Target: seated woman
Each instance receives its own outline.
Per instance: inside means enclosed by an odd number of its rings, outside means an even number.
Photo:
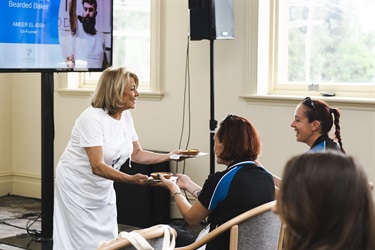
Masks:
[[[290,125],[295,130],[297,141],[307,144],[310,147],[309,152],[316,152],[328,150],[337,150],[345,153],[342,143],[340,127],[339,121],[340,113],[338,109],[329,107],[327,103],[321,100],[313,100],[309,97],[307,97],[297,105],[294,115],[294,119]],[[333,124],[335,125],[335,138],[337,143],[329,137],[328,133],[332,130]]]
[[[234,115],[229,115],[221,122],[217,131],[214,136],[214,151],[218,163],[228,166],[224,171],[218,172],[209,176],[202,188],[185,175],[177,174],[178,178],[176,182],[160,177],[163,183],[169,190],[179,210],[187,223],[193,225],[199,223],[208,216],[208,227],[200,233],[211,231],[220,225],[240,214],[246,211],[270,201],[274,200],[275,190],[272,176],[261,167],[257,166],[254,162],[257,158],[260,152],[261,146],[260,140],[257,132],[253,125],[245,118]],[[229,232],[219,237],[207,244],[206,249],[213,249],[217,250],[229,248]],[[197,239],[194,235],[183,231],[180,227],[177,231],[176,247],[193,243]],[[186,190],[198,199],[191,205],[182,193],[181,193],[181,189]]]
[[[375,214],[373,201],[368,180],[361,164],[354,158],[335,151],[320,152],[304,154],[294,157],[287,162],[283,176],[283,181],[279,190],[275,212],[277,212],[286,226],[284,234],[284,249],[333,249],[375,249]]]
[[[326,102],[317,99],[313,100],[309,97],[305,97],[297,106],[294,113],[294,118],[290,125],[294,129],[297,142],[298,141],[304,143],[310,147],[309,152],[319,152],[327,150],[336,150],[345,153],[345,150],[343,149],[340,126],[339,122],[341,114],[337,108],[331,108]],[[278,188],[282,180],[277,176],[273,175],[275,184]],[[335,131],[334,129],[335,138],[331,140],[329,134],[332,129],[333,125],[335,125]]]

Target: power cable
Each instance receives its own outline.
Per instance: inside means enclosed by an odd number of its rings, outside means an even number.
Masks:
[[[26,231],[26,234],[21,235],[17,235],[20,236],[27,235],[31,237],[33,242],[34,241],[41,241],[41,231],[36,229],[31,229],[32,225],[36,222],[38,221],[40,222],[41,217],[41,213],[25,213],[27,214],[23,214],[21,217],[11,218],[7,218],[0,220],[0,224],[3,224],[12,227],[24,230]],[[6,222],[9,221],[16,220],[20,220],[22,219],[28,219],[28,222],[26,223],[26,227],[22,227]]]
[[[190,90],[191,90],[190,85],[190,74],[189,57],[189,53],[190,37],[188,34],[187,39],[186,61],[185,68],[185,74],[183,98],[182,122],[179,144],[178,148],[182,148],[182,142],[185,130],[185,117],[187,116],[188,120],[188,126],[187,131],[188,129],[187,139],[185,147],[185,149],[188,149],[190,141],[191,131],[191,105],[190,99],[191,101]],[[183,165],[182,172],[184,175],[186,167],[186,163],[187,162],[183,161]],[[176,162],[176,172],[178,172],[179,166],[178,167],[179,162]],[[187,115],[186,113],[186,108],[187,110]]]

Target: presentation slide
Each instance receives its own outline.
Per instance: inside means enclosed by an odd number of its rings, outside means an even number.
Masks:
[[[59,71],[86,71],[90,69],[102,69],[110,65],[112,54],[112,0],[99,0],[93,1],[67,0],[0,0],[0,69],[17,69],[24,70],[49,69]],[[75,9],[68,8],[75,5]]]

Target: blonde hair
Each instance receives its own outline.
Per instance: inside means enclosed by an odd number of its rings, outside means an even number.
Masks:
[[[139,82],[138,77],[134,72],[127,71],[125,67],[121,67],[115,68],[111,67],[104,70],[99,80],[91,101],[92,107],[97,108],[101,108],[106,111],[107,111],[109,115],[115,114],[119,108],[123,107],[123,101],[122,99],[124,92],[130,81],[130,78],[133,78],[137,87]]]

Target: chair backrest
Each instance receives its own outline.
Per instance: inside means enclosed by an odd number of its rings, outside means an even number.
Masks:
[[[148,239],[147,241],[150,245],[152,247],[151,249],[159,250],[163,249],[163,238],[161,237],[156,238]],[[128,244],[124,244],[123,247],[122,247],[118,249],[125,250],[136,250],[138,249],[134,246],[130,244],[132,243],[126,243]],[[146,248],[143,249],[146,250]]]
[[[230,231],[230,250],[274,250],[281,249],[283,236],[283,227],[279,216],[272,212],[272,207],[276,205],[276,201],[272,201],[243,213],[226,222],[215,229],[192,244],[187,246],[176,248],[174,249],[183,250],[195,250],[206,244],[213,239],[220,236],[224,231]],[[134,230],[138,233],[151,245],[153,249],[163,249],[163,238],[165,235],[165,225],[163,227],[157,226],[140,230]],[[97,250],[107,250],[122,249],[131,250],[136,249],[128,239],[121,237],[107,242],[103,242]],[[176,231],[169,227],[170,233],[168,235],[176,236]]]
[[[218,227],[192,244],[187,246],[175,248],[179,250],[190,250],[197,249],[206,244],[214,238],[219,237],[224,232],[230,230],[230,243],[229,250],[252,250],[250,249],[258,250],[274,250],[281,249],[283,236],[283,227],[279,216],[272,212],[272,207],[276,205],[276,201],[272,201],[267,203],[266,203],[237,216]]]
[[[242,249],[247,250],[251,249],[262,250],[274,250],[278,249],[279,240],[280,236],[281,222],[279,216],[269,210],[249,219],[238,225],[238,249]]]

